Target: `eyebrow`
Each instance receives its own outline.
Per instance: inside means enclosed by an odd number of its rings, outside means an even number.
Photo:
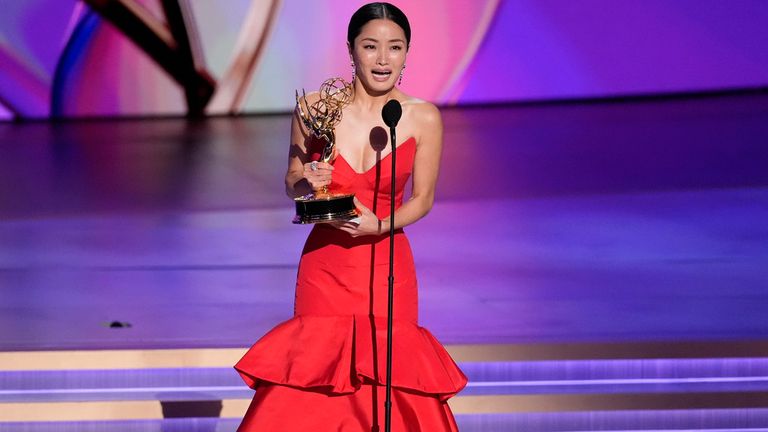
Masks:
[[[365,38],[364,38],[360,41],[364,41],[367,40],[375,42],[379,42],[377,39],[369,37]],[[392,39],[388,41],[391,42],[399,42],[404,43],[404,40],[400,39]]]

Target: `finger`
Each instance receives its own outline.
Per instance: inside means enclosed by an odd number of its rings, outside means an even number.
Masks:
[[[333,166],[327,163],[323,162],[309,162],[304,164],[304,170],[305,174],[308,173],[317,173],[325,171],[326,172],[331,172],[335,169]],[[313,168],[314,165],[314,170]]]
[[[369,208],[368,208],[360,202],[357,198],[358,197],[353,197],[353,201],[356,207],[363,213],[369,213],[371,212]]]
[[[315,181],[330,181],[332,178],[332,174],[329,172],[322,172],[324,173],[316,172],[311,172],[307,174],[307,178],[312,180]]]
[[[354,224],[346,223],[343,227],[345,231],[349,232],[350,234],[359,235],[360,233],[359,228],[360,227]]]
[[[330,182],[333,178],[329,175],[313,175],[308,179],[315,182]]]
[[[354,226],[348,222],[344,220],[338,220],[331,223],[335,226],[339,228],[353,228]]]
[[[310,172],[308,173],[315,175],[332,175],[333,170],[325,169],[318,168],[318,169],[313,171],[311,169],[306,172]]]
[[[349,227],[345,225],[341,225],[343,226],[339,226],[338,229],[343,231],[346,232],[351,235],[355,235],[355,231]]]

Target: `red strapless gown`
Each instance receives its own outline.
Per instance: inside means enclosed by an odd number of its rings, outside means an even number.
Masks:
[[[235,366],[247,384],[257,391],[238,431],[314,431],[365,432],[383,430],[386,373],[387,303],[389,251],[389,235],[353,238],[344,232],[323,224],[317,224],[306,241],[298,269],[294,317],[278,325],[259,340]],[[417,283],[411,249],[403,230],[397,230],[395,236],[395,273],[393,323],[392,431],[424,432],[456,431],[457,427],[446,401],[466,385],[466,378],[439,342],[417,323]],[[365,173],[356,173],[342,157],[335,158],[332,189],[353,191],[359,200],[381,218],[389,215],[391,157],[387,156]],[[416,143],[412,137],[397,147],[396,207],[402,204],[403,190],[412,172]]]

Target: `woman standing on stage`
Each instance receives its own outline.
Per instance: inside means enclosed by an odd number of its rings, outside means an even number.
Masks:
[[[353,96],[336,128],[336,158],[330,163],[317,162],[324,143],[312,138],[295,113],[291,129],[291,145],[285,190],[292,199],[324,186],[355,193],[360,214],[359,221],[315,225],[306,242],[298,268],[294,317],[271,330],[248,351],[235,367],[249,386],[257,391],[238,431],[376,431],[383,429],[387,320],[387,297],[389,257],[389,211],[391,199],[395,199],[395,291],[393,315],[392,431],[457,431],[447,400],[466,386],[466,378],[439,342],[417,322],[417,283],[411,249],[402,228],[424,217],[432,207],[442,147],[442,122],[436,106],[407,95],[396,88],[404,73],[411,36],[410,22],[400,9],[388,3],[369,3],[353,14],[348,27],[348,48],[353,71]],[[396,178],[392,180],[388,129],[381,120],[382,107],[392,98],[402,103],[403,113],[397,129],[400,140],[397,147]],[[403,191],[409,179],[412,183],[411,197],[403,204]],[[310,105],[317,100],[318,94],[309,94],[306,100]],[[396,185],[396,196],[390,196],[391,181]]]

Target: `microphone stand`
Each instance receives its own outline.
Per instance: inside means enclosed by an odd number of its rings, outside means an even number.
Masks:
[[[395,216],[396,172],[396,133],[395,129],[402,115],[402,106],[397,100],[393,99],[387,102],[382,110],[382,118],[387,126],[389,126],[392,151],[391,152],[391,185],[390,206],[389,257],[388,294],[387,325],[387,344],[386,377],[385,422],[385,432],[391,432],[391,409],[392,405],[391,398],[392,375],[393,319],[394,279],[394,250]]]
[[[387,340],[386,379],[385,422],[385,432],[391,432],[391,388],[392,376],[391,372],[392,366],[392,343],[394,283],[394,243],[395,221],[396,165],[396,136],[395,127],[394,125],[390,127],[391,148],[391,182],[389,240],[389,273],[388,277]]]

